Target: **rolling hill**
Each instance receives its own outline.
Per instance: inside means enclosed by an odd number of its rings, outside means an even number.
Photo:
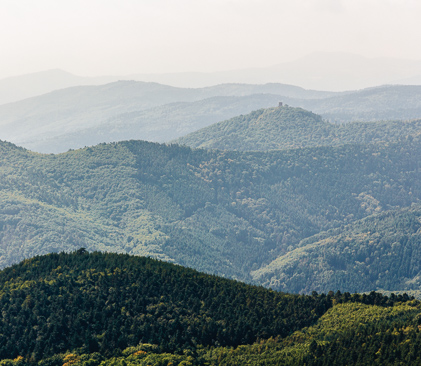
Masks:
[[[0,105],[3,104],[10,103],[48,93],[55,90],[84,85],[94,85],[110,83],[118,80],[118,78],[105,76],[103,77],[85,77],[77,76],[59,69],[53,69],[39,72],[0,79]]]
[[[262,95],[214,97],[192,102],[181,102],[168,104],[141,111],[125,112],[112,117],[104,117],[104,121],[97,125],[87,128],[77,129],[73,132],[61,133],[49,138],[41,138],[37,136],[27,136],[25,141],[21,141],[20,144],[33,151],[49,153],[56,153],[82,147],[95,145],[104,142],[123,141],[129,139],[138,139],[157,142],[165,142],[184,135],[201,128],[233,116],[243,113],[247,113],[262,107],[270,107],[278,103],[279,97],[275,95],[261,94]]]
[[[371,214],[420,203],[421,191],[419,160],[421,144],[418,138],[387,144],[351,145],[253,153],[193,150],[175,145],[163,145],[138,141],[105,144],[57,155],[45,155],[33,153],[5,142],[0,142],[0,265],[4,267],[35,255],[64,250],[70,251],[82,246],[90,249],[152,256],[204,271],[253,282],[253,275],[277,258],[299,247],[302,240],[324,231],[360,220]],[[384,286],[383,290],[396,291],[402,289],[399,281]],[[371,282],[358,291],[371,291]],[[350,290],[345,283],[342,291]],[[400,263],[402,258],[391,256]],[[411,271],[416,277],[416,266]],[[263,277],[260,283],[268,283]],[[390,266],[399,266],[392,261]]]
[[[379,291],[385,288],[399,288],[403,291],[419,291],[421,287],[419,274],[421,269],[419,265],[421,258],[419,244],[421,240],[421,207],[415,204],[413,207],[377,213],[344,227],[321,233],[313,237],[305,239],[293,250],[278,258],[267,266],[253,273],[255,280],[267,286],[280,290],[284,288],[294,292],[322,291],[326,292],[330,289],[347,288],[350,292],[363,291],[370,289]],[[376,210],[374,201],[368,202],[366,198],[361,196],[361,200],[366,202],[367,210]]]
[[[88,253],[82,248],[71,254],[58,254],[32,258],[1,272],[0,307],[5,316],[0,324],[0,359],[20,356],[40,358],[83,347],[85,351],[113,355],[112,349],[136,346],[139,342],[158,344],[163,351],[177,351],[200,344],[207,345],[233,346],[252,343],[259,337],[267,338],[277,336],[284,337],[301,328],[313,324],[332,304],[326,296],[314,297],[283,294],[233,281],[202,274],[192,270],[146,258],[112,254]],[[303,304],[299,310],[295,304]],[[19,307],[17,313],[12,310]]]
[[[417,85],[385,85],[351,92],[330,97],[320,100],[299,100],[285,99],[290,105],[310,110],[321,115],[326,119],[332,122],[341,123],[357,121],[367,122],[371,121],[400,120],[417,119],[421,118],[421,86]]]
[[[221,122],[209,126],[175,140],[177,143],[195,148],[205,148],[227,150],[252,151],[265,151],[269,150],[324,146],[337,146],[345,144],[362,144],[397,141],[408,136],[418,136],[421,132],[421,120],[405,121],[367,122],[358,122],[342,124],[334,124],[323,120],[321,116],[302,109],[285,106],[273,108],[262,109]]]
[[[129,81],[120,81],[113,83],[96,86],[80,86],[54,91],[47,94],[0,106],[0,138],[43,152],[63,152],[70,148],[74,149],[99,143],[133,138],[134,133],[138,139],[152,139],[160,142],[173,139],[212,123],[243,113],[248,113],[253,109],[277,105],[279,99],[278,94],[301,98],[315,98],[328,96],[333,93],[310,91],[292,86],[279,84],[253,85],[229,84],[197,89],[178,88],[152,83]],[[64,148],[54,140],[58,138],[67,143]],[[83,144],[74,136],[79,133],[82,135]],[[162,138],[158,132],[161,127],[162,131]]]
[[[26,365],[73,365],[77,366],[162,365],[196,366],[203,365],[280,365],[324,364],[333,360],[339,365],[382,363],[387,365],[397,361],[409,364],[420,360],[419,346],[421,338],[418,328],[421,311],[421,303],[404,295],[383,296],[374,292],[367,295],[343,293],[313,294],[309,296],[285,294],[210,275],[148,258],[97,252],[91,253],[81,248],[70,254],[61,253],[35,257],[0,271],[0,307],[2,318],[0,325],[0,364],[9,366]]]

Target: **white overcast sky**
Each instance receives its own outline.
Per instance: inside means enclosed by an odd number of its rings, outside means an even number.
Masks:
[[[122,75],[134,73],[154,73],[188,71],[214,71],[269,66],[301,57],[316,51],[348,52],[370,57],[390,57],[421,60],[421,1],[415,0],[117,0],[0,0],[0,78],[55,68],[59,68],[83,76],[108,75]]]

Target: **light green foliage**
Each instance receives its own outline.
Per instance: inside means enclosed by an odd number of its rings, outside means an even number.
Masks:
[[[366,257],[380,265],[371,265],[370,281],[363,283],[354,280],[360,273],[351,270],[351,262],[338,282],[330,282],[323,263],[337,263],[332,259],[316,260],[307,267],[320,265],[322,276],[312,283],[306,283],[299,271],[287,275],[288,281],[276,282],[276,276],[261,276],[267,265],[277,258],[283,263],[306,263],[317,249],[318,244],[302,241],[315,235],[394,208],[404,208],[421,201],[421,179],[418,166],[421,144],[415,137],[392,144],[351,145],[253,153],[195,150],[174,145],[169,146],[137,141],[101,145],[57,155],[35,154],[6,143],[0,142],[0,264],[5,266],[36,254],[74,250],[82,246],[92,250],[148,255],[205,271],[248,281],[254,280],[287,291],[337,290],[369,291],[375,288],[392,291],[400,290],[407,279],[415,279],[419,270],[417,261],[409,261],[412,255],[404,241],[379,256],[374,249],[370,255],[348,253],[349,261],[365,262]],[[378,279],[383,270],[381,256],[387,256],[389,268],[403,268],[394,281]],[[391,230],[385,230],[382,241],[396,242]],[[336,239],[332,238],[319,243],[322,248]],[[415,289],[415,283],[406,285],[403,289]],[[400,264],[403,255],[407,270]]]
[[[421,209],[417,204],[410,208],[382,212],[352,223],[347,226],[318,234],[302,241],[297,248],[279,257],[268,265],[254,272],[255,279],[260,282],[264,282],[267,286],[291,289],[295,292],[324,291],[346,288],[350,291],[360,291],[364,289],[372,289],[380,291],[386,289],[413,290],[416,297],[416,292],[420,287],[421,253],[419,248]]]

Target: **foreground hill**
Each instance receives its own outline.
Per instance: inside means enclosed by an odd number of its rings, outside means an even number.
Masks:
[[[313,324],[331,305],[331,300],[323,296],[310,297],[284,294],[224,279],[202,274],[195,271],[150,259],[111,254],[87,253],[82,249],[70,254],[58,254],[32,258],[0,272],[0,306],[3,316],[0,326],[0,359],[32,356],[36,359],[81,347],[88,352],[98,352],[110,355],[113,349],[135,346],[140,342],[158,344],[163,351],[177,351],[197,345],[210,345],[233,346],[253,343],[257,338],[284,337],[301,328]]]
[[[278,108],[261,109],[248,114],[235,117],[229,120],[217,123],[175,140],[176,143],[196,148],[209,148],[227,150],[252,151],[264,151],[278,149],[285,149],[305,147],[328,146],[337,146],[349,143],[357,143],[362,144],[380,142],[396,141],[410,135],[417,135],[421,133],[421,120],[403,122],[399,121],[349,123],[340,125],[327,122],[320,116],[300,108],[295,108],[287,106],[277,107]]]
[[[419,303],[404,296],[385,297],[374,292],[367,295],[336,294],[304,296],[284,294],[200,273],[192,270],[146,258],[112,254],[88,253],[82,248],[71,254],[52,254],[27,260],[0,272],[0,306],[2,317],[0,325],[0,359],[3,365],[37,364],[42,365],[164,365],[247,364],[260,365],[297,364],[336,357],[334,345],[344,342],[364,343],[370,351],[364,357],[388,360],[386,351],[394,344],[395,333],[406,327],[399,340],[406,345],[402,350],[416,345],[420,338],[415,333],[421,311]],[[381,357],[374,348],[377,339],[371,339],[374,327],[383,329],[392,339],[384,343]],[[402,354],[402,358],[420,359],[419,351]],[[349,336],[350,330],[362,332],[357,338]]]
[[[260,153],[249,153],[195,150],[174,145],[169,146],[137,141],[103,145],[57,155],[44,155],[33,153],[4,142],[0,142],[0,263],[3,267],[34,255],[73,249],[83,246],[90,249],[152,256],[208,272],[248,281],[252,280],[251,274],[301,245],[300,241],[318,233],[364,218],[373,213],[420,203],[421,187],[419,161],[421,141],[414,138],[392,144],[352,145]],[[390,266],[399,266],[402,258],[393,255],[400,248],[392,246]],[[384,290],[397,291],[403,282],[384,283]],[[373,282],[358,286],[358,291],[371,291]],[[410,271],[415,279],[418,270],[415,265]],[[267,283],[267,278],[261,278],[262,283]]]

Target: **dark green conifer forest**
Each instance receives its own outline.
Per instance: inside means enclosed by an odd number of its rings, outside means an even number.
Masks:
[[[389,297],[373,292],[367,295],[332,292],[327,294],[291,295],[209,275],[149,258],[117,254],[90,253],[82,248],[70,254],[61,253],[35,257],[0,271],[0,307],[2,316],[0,328],[0,365],[148,365],[193,365],[280,364],[324,364],[333,358],[346,365],[353,353],[336,358],[338,350],[349,344],[356,350],[365,349],[364,362],[380,361],[420,359],[416,348],[420,341],[418,329],[421,317],[421,303],[406,295],[393,295]],[[374,349],[379,344],[383,345],[381,355]]]

